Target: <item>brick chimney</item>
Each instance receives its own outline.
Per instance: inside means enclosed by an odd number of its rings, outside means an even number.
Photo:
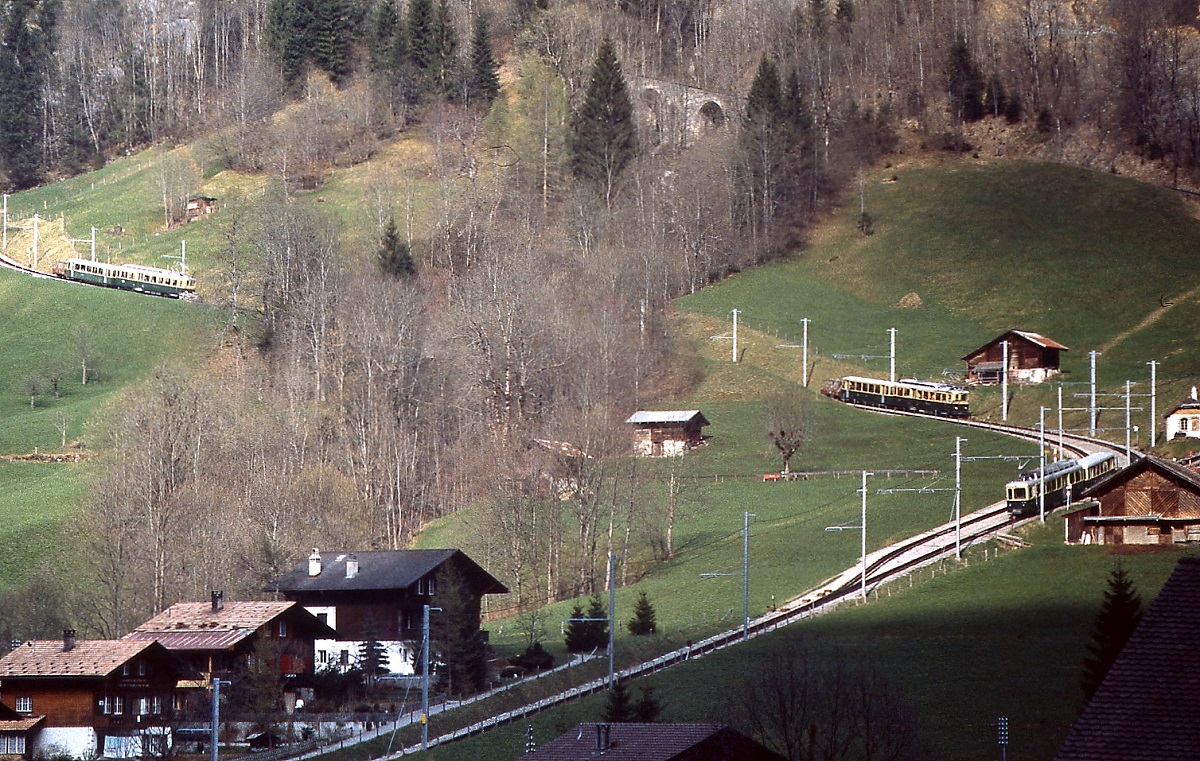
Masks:
[[[63,632],[63,651],[70,651],[76,646],[76,630],[72,629],[65,629]]]
[[[213,613],[217,613],[223,610],[224,604],[223,591],[212,590],[211,595],[211,609]]]
[[[317,548],[313,548],[312,552],[308,559],[308,573],[309,577],[315,577],[320,575],[322,568],[322,563],[321,556]]]

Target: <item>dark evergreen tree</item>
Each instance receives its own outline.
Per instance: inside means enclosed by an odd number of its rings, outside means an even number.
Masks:
[[[369,614],[363,624],[364,639],[359,645],[357,654],[358,660],[357,666],[365,677],[368,687],[374,687],[377,677],[385,671],[386,653],[384,645],[378,640],[378,627],[373,615]]]
[[[1123,566],[1118,565],[1110,572],[1101,608],[1096,616],[1091,637],[1087,647],[1088,654],[1084,659],[1081,685],[1085,700],[1090,700],[1140,621],[1142,610],[1141,600]]]
[[[652,723],[657,722],[662,712],[662,706],[654,695],[655,689],[652,685],[640,689],[640,696],[638,700],[632,707],[632,720],[641,723]]]
[[[447,565],[440,570],[437,577],[435,604],[442,611],[431,619],[431,637],[434,644],[431,649],[439,653],[448,682],[447,688],[455,694],[468,694],[480,691],[487,683],[487,643],[479,627],[479,611],[477,602],[471,595],[466,579],[456,568]]]
[[[566,649],[571,653],[580,653],[591,649],[589,632],[586,627],[587,622],[580,620],[585,617],[581,604],[576,603],[573,607],[565,626],[564,637]]]
[[[771,59],[763,56],[747,96],[745,120],[748,124],[764,121],[772,123],[777,122],[783,113],[783,100],[781,83],[776,65]]]
[[[590,83],[583,103],[573,120],[570,138],[571,166],[574,176],[589,184],[603,196],[607,205],[611,206],[621,173],[634,159],[637,149],[637,138],[633,115],[633,107],[612,42],[606,38],[602,43],[591,71]]]
[[[952,116],[956,122],[976,122],[985,115],[983,101],[984,88],[983,77],[974,60],[965,38],[959,37],[952,46],[946,72],[946,81],[950,107]]]
[[[20,190],[35,186],[42,180],[45,163],[44,125],[42,104],[50,64],[59,9],[57,0],[11,0],[0,6],[3,38],[0,47],[0,163],[6,171],[10,188]]]
[[[498,73],[499,67],[493,54],[490,38],[488,17],[486,13],[481,12],[476,15],[471,47],[471,68],[467,91],[467,96],[470,103],[490,104],[499,95],[500,89]]]
[[[781,204],[779,188],[785,173],[785,162],[788,152],[786,137],[789,131],[782,89],[776,65],[768,58],[763,56],[747,96],[746,108],[739,136],[738,193],[738,208],[760,258],[773,246],[776,214]]]
[[[608,694],[608,698],[603,715],[603,721],[611,723],[631,722],[634,718],[634,709],[628,689],[624,681],[617,679]]]
[[[391,69],[393,61],[392,57],[398,34],[402,30],[399,16],[394,0],[382,0],[378,7],[375,18],[375,22],[370,37],[369,49],[370,53],[369,62],[372,71],[381,72]]]
[[[458,56],[458,38],[448,0],[440,0],[434,18],[434,28],[435,36],[433,74],[429,92],[454,99],[459,93],[461,80],[461,68]]]
[[[435,27],[435,15],[432,0],[412,0],[409,4],[406,24],[408,56],[418,76],[424,79],[431,68],[435,66],[437,46],[437,33]]]
[[[409,244],[399,235],[394,218],[390,218],[381,237],[378,253],[378,261],[380,269],[384,274],[397,278],[408,278],[416,275],[416,268],[411,253]]]
[[[310,44],[310,54],[314,65],[326,72],[335,83],[343,82],[351,70],[351,50],[353,42],[353,17],[348,0],[306,0],[311,3],[310,22],[305,35]]]
[[[285,90],[294,95],[302,85],[307,66],[310,43],[308,32],[311,25],[311,9],[310,0],[272,0],[268,7],[264,33],[268,48],[275,55],[284,83]]]
[[[645,591],[641,591],[635,606],[634,617],[628,622],[628,629],[630,633],[639,636],[652,634],[656,632],[656,616],[655,611]]]
[[[608,612],[598,592],[589,599],[589,606],[585,616],[590,620],[586,623],[589,641],[590,649],[607,649],[609,635]]]

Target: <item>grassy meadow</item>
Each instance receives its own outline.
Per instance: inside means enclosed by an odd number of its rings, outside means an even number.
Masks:
[[[657,610],[661,633],[648,639],[617,632],[617,659],[626,664],[739,623],[742,579],[700,575],[741,571],[743,513],[752,512],[750,605],[753,616],[805,592],[858,561],[859,531],[824,529],[859,525],[859,470],[939,470],[939,475],[870,479],[868,493],[867,547],[876,548],[951,519],[955,436],[965,436],[964,456],[1036,455],[1030,445],[941,422],[887,418],[845,407],[815,393],[825,379],[845,374],[887,375],[888,328],[897,328],[898,374],[936,380],[962,371],[961,356],[1010,327],[1034,330],[1069,345],[1063,364],[1070,384],[1087,380],[1087,351],[1103,351],[1097,370],[1105,392],[1148,379],[1147,361],[1158,360],[1160,412],[1200,379],[1197,344],[1200,224],[1182,200],[1163,189],[1108,175],[1048,164],[957,161],[883,168],[866,178],[865,201],[875,234],[863,237],[856,229],[857,203],[822,223],[805,249],[787,260],[743,272],[676,303],[671,328],[698,364],[700,383],[683,399],[663,399],[658,407],[701,408],[710,421],[708,445],[677,462],[640,463],[639,521],[660,522],[672,468],[681,482],[673,559],[658,563],[644,543],[623,560],[631,584],[617,591],[618,621],[629,620],[638,591],[646,591]],[[992,758],[988,723],[1003,712],[1013,717],[1012,759],[1049,759],[1077,709],[1076,680],[1084,642],[1112,560],[1102,548],[1063,548],[1060,523],[1032,529],[1033,548],[994,555],[995,547],[971,547],[969,566],[886,591],[880,598],[651,678],[671,720],[726,720],[748,666],[796,646],[872,664],[899,685],[915,715],[930,758]],[[216,343],[216,258],[228,212],[183,228],[163,229],[161,185],[181,165],[200,176],[204,193],[248,204],[265,195],[269,180],[208,171],[193,150],[148,151],[79,177],[8,198],[10,219],[62,218],[69,236],[84,238],[97,226],[102,258],[160,265],[186,245],[207,306],[0,275],[0,456],[61,449],[63,440],[98,446],[101,422],[122,394],[164,364],[203,362]],[[361,166],[337,171],[321,190],[297,196],[344,223],[347,247],[359,265],[367,265],[380,216],[420,220],[436,200],[427,149],[402,141]],[[0,588],[63,551],[84,490],[79,466],[0,462]],[[764,483],[761,474],[780,470],[780,458],[765,434],[767,399],[779,393],[801,393],[810,410],[809,440],[792,467],[830,473],[803,481]],[[417,547],[458,546],[487,566],[499,539],[482,507],[428,526]],[[993,458],[963,465],[963,504],[966,511],[995,501],[1020,464]],[[435,758],[505,758],[519,755],[524,727],[511,727],[430,754]],[[535,739],[542,742],[579,721],[599,718],[601,697],[534,717]],[[1177,552],[1125,556],[1147,599],[1166,578]],[[1052,387],[1013,391],[1012,420],[1036,424],[1039,405],[1054,406]],[[61,399],[42,393],[30,410],[24,379],[62,366]],[[519,624],[503,620],[489,624],[492,641],[503,656],[524,647]],[[561,626],[572,604],[564,601],[546,610],[547,647],[562,656]],[[83,387],[75,365],[80,330],[93,350],[97,377]],[[981,417],[999,418],[998,389],[973,393],[973,411]],[[728,337],[731,309],[740,309],[739,363],[730,362]],[[801,373],[800,319],[809,318],[809,379]],[[434,733],[464,719],[452,715],[432,721]],[[1069,412],[1066,427],[1082,426],[1082,412]]]

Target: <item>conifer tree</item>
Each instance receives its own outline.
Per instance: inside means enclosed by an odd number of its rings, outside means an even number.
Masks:
[[[591,649],[590,639],[586,626],[587,622],[581,620],[584,616],[582,605],[576,603],[573,607],[565,626],[564,637],[566,649],[571,653],[579,653]]]
[[[416,275],[416,268],[411,253],[409,244],[399,236],[394,217],[389,219],[381,238],[378,253],[378,263],[381,270],[384,274],[400,279],[408,278]]]
[[[460,69],[458,54],[458,39],[449,5],[449,0],[440,0],[434,18],[434,31],[435,35],[433,71],[432,92],[452,98],[457,91],[460,83],[459,75]]]
[[[394,0],[382,0],[377,10],[373,29],[371,33],[369,46],[370,56],[369,62],[372,71],[381,72],[391,68],[392,60],[392,54],[398,32],[401,28],[399,15]]]
[[[983,102],[984,90],[984,79],[972,56],[965,38],[959,37],[952,46],[946,70],[946,83],[952,115],[957,122],[976,122],[985,115]]]
[[[640,696],[638,700],[632,707],[632,720],[641,723],[652,723],[657,722],[662,712],[662,705],[654,695],[655,688],[651,686],[640,688]]]
[[[467,94],[469,102],[489,104],[499,95],[500,89],[498,73],[499,68],[492,51],[490,38],[488,18],[486,13],[481,12],[476,15],[471,48],[471,68]]]
[[[479,609],[472,602],[467,583],[462,573],[451,566],[445,566],[438,572],[436,603],[442,610],[431,625],[431,635],[446,665],[450,690],[457,694],[472,693],[481,690],[486,684],[487,646],[479,626]]]
[[[603,721],[611,723],[630,722],[634,717],[634,710],[631,697],[624,681],[617,679],[608,694],[608,698],[603,715]]]
[[[739,138],[738,204],[742,211],[742,216],[761,257],[772,246],[776,213],[781,203],[779,187],[784,175],[784,163],[788,148],[785,138],[788,132],[783,92],[777,68],[772,60],[764,56],[761,60],[747,97],[747,103]]]
[[[33,187],[42,180],[44,160],[44,134],[41,104],[53,48],[54,31],[57,21],[58,4],[50,0],[13,0],[7,4],[0,41],[0,163],[7,172],[10,185],[17,190]]]
[[[334,82],[342,82],[350,72],[350,58],[353,39],[351,23],[351,11],[347,0],[306,0],[311,3],[310,23],[305,36],[309,41],[312,61],[320,69],[326,72]]]
[[[1129,639],[1141,618],[1142,608],[1141,599],[1123,566],[1118,565],[1110,572],[1101,608],[1095,618],[1092,635],[1087,647],[1088,654],[1084,660],[1081,684],[1085,700],[1090,700]]]
[[[586,623],[588,635],[589,649],[599,649],[607,647],[609,634],[608,617],[608,612],[599,594],[595,593],[589,600],[589,605],[586,616],[590,620]]]
[[[435,18],[432,0],[411,0],[408,9],[406,26],[409,58],[418,76],[424,79],[428,71],[435,65],[437,45],[437,35],[435,29]]]
[[[645,591],[641,591],[635,606],[634,617],[628,622],[628,629],[631,634],[641,636],[656,633],[656,616],[655,611]]]
[[[583,103],[573,121],[570,143],[573,174],[595,188],[604,198],[607,206],[611,207],[621,173],[635,158],[637,147],[636,129],[633,118],[633,107],[612,42],[605,37],[592,68],[589,86]]]

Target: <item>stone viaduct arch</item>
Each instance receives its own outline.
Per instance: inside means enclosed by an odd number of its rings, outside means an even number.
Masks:
[[[635,76],[631,81],[631,93],[640,123],[646,133],[645,138],[653,145],[685,146],[701,136],[716,131],[729,131],[742,108],[742,98],[664,80]]]

